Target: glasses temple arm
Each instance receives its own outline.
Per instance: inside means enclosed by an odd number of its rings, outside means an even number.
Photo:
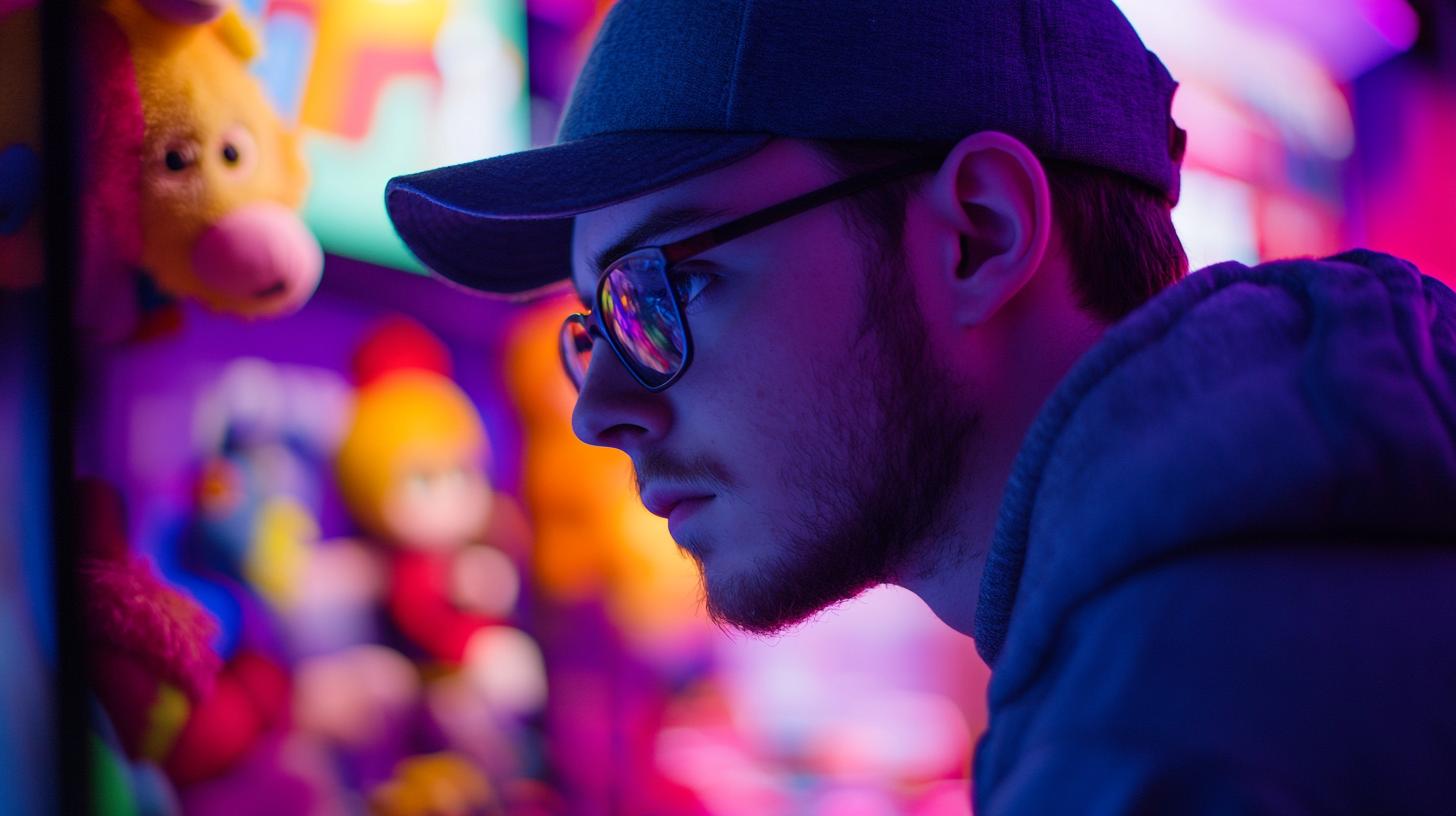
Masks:
[[[897,178],[937,166],[944,159],[940,153],[918,155],[909,159],[839,181],[830,185],[733,220],[703,232],[660,247],[665,260],[670,265],[705,252],[721,244],[837,199],[850,196]]]

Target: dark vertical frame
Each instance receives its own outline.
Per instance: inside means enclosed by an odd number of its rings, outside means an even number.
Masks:
[[[54,697],[56,725],[55,762],[56,778],[55,813],[89,814],[91,796],[87,740],[86,677],[83,652],[84,634],[77,585],[80,521],[75,515],[73,423],[80,390],[77,348],[71,320],[79,259],[80,228],[77,201],[80,189],[78,125],[83,89],[76,62],[81,21],[80,0],[40,0],[42,103],[44,251],[44,300],[47,324],[43,347],[35,351],[42,356],[48,405],[49,489],[49,517],[53,543],[54,612],[57,636]]]

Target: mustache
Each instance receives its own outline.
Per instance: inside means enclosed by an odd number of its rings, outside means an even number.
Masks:
[[[639,496],[648,483],[664,480],[697,488],[711,489],[715,491],[725,491],[732,487],[732,480],[726,469],[719,463],[706,457],[700,457],[689,460],[680,460],[659,451],[643,454],[640,462],[634,460],[634,480]]]

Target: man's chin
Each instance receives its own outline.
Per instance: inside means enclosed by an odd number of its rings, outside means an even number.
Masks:
[[[755,565],[741,572],[733,572],[710,557],[697,560],[703,578],[706,610],[711,620],[719,626],[761,636],[777,635],[811,618],[822,610],[855,596],[866,587],[834,587],[819,583],[798,581],[781,570],[767,569]]]
[[[813,615],[816,610],[789,617],[774,614],[766,615],[758,610],[746,610],[732,604],[716,601],[710,590],[707,599],[707,612],[711,620],[722,629],[732,629],[756,636],[769,637],[781,634],[797,625]]]

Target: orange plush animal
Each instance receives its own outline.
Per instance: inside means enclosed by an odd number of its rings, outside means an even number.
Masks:
[[[252,318],[278,315],[298,309],[317,288],[323,256],[316,240],[296,215],[307,187],[307,174],[297,138],[275,112],[246,66],[259,47],[241,17],[218,0],[105,0],[88,25],[84,73],[89,82],[83,222],[86,235],[78,320],[88,334],[105,341],[133,336],[142,321],[175,298],[193,299],[216,311]]]

